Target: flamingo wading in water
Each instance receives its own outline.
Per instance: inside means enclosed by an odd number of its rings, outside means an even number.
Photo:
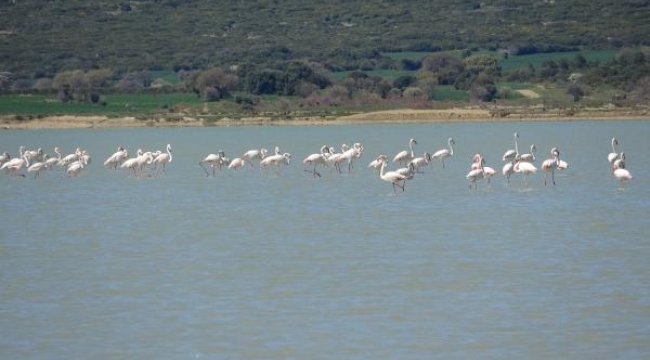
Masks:
[[[433,158],[441,161],[443,169],[445,167],[444,160],[445,158],[453,156],[454,152],[453,149],[453,145],[455,145],[455,140],[451,137],[447,140],[448,144],[448,148],[439,150],[432,155]]]
[[[399,162],[400,166],[402,164],[407,164],[412,160],[415,158],[414,149],[413,150],[414,145],[417,145],[417,141],[415,139],[411,138],[409,141],[409,150],[411,151],[404,150],[395,155],[394,159],[393,157],[393,162]]]

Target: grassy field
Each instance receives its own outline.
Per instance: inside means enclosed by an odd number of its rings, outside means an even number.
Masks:
[[[65,115],[69,114],[84,115],[96,115],[119,116],[168,112],[175,107],[182,106],[196,106],[203,103],[195,94],[178,93],[170,94],[111,94],[103,96],[101,100],[106,105],[73,102],[69,103],[62,103],[53,95],[6,95],[0,96],[0,114],[25,115]]]

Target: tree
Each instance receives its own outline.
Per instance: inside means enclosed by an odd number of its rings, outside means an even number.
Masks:
[[[483,74],[491,76],[500,76],[501,69],[498,63],[497,59],[490,55],[484,54],[480,54],[476,55],[470,56],[463,60],[464,69],[475,75]]]
[[[87,77],[91,87],[95,91],[99,91],[102,89],[107,89],[110,85],[111,81],[113,77],[113,71],[109,69],[94,69],[96,70],[91,70],[87,72]]]
[[[407,87],[403,92],[403,98],[408,100],[412,102],[424,99],[426,98],[423,90],[418,87]]]
[[[428,100],[433,100],[436,94],[436,90],[438,83],[438,78],[433,73],[426,71],[422,71],[418,74],[417,81],[418,87],[424,91]]]
[[[48,92],[52,90],[52,88],[53,80],[49,78],[41,78],[37,79],[33,86],[33,90],[44,92]]]
[[[586,93],[583,87],[576,83],[572,83],[567,89],[567,94],[571,95],[573,99],[574,102],[579,102]]]
[[[427,56],[422,62],[422,66],[421,71],[429,71],[432,75],[437,77],[439,85],[451,85],[456,81],[456,77],[464,71],[464,66],[462,60],[449,56],[443,55]]]
[[[230,92],[234,91],[237,87],[238,83],[238,79],[236,75],[227,73],[221,68],[213,68],[199,73],[194,84],[194,90],[206,101],[217,101],[225,97],[229,96]]]
[[[633,91],[634,100],[638,101],[646,101],[650,100],[650,76],[644,76],[636,82],[635,88]]]
[[[84,102],[89,100],[91,89],[90,83],[85,73],[80,70],[76,70],[72,71],[67,71],[59,73],[55,76],[52,86],[57,92],[59,99],[63,102],[69,102],[73,100]]]
[[[403,90],[406,88],[411,86],[417,83],[417,79],[413,76],[408,75],[404,75],[397,78],[393,81],[393,87]]]

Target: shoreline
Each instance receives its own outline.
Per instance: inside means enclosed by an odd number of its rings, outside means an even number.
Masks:
[[[26,120],[18,120],[16,116],[0,116],[0,129],[5,130],[68,129],[85,128],[124,128],[147,127],[209,127],[232,126],[307,126],[402,123],[402,124],[415,123],[486,122],[540,122],[573,121],[650,121],[650,111],[633,109],[582,109],[571,115],[566,115],[566,111],[558,110],[543,112],[520,112],[503,116],[495,116],[490,110],[478,108],[452,108],[448,109],[427,109],[421,110],[401,109],[359,113],[343,116],[297,116],[292,118],[250,117],[235,119],[225,117],[208,122],[201,118],[185,115],[177,119],[152,118],[143,120],[132,117],[82,116],[72,115],[50,116]]]

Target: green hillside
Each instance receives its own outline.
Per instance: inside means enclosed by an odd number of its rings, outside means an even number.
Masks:
[[[134,1],[102,0],[7,0],[0,3],[0,70],[33,77],[52,76],[62,70],[102,68],[120,69],[124,71],[198,69],[218,64],[269,63],[291,59],[309,59],[328,64],[333,69],[349,70],[358,66],[361,60],[381,61],[381,53],[410,51],[429,52],[469,48],[475,50],[513,49],[524,52],[551,52],[584,49],[609,49],[650,44],[650,2],[646,0],[626,0],[618,2],[599,0],[554,1],[494,0],[449,0],[355,1],[335,0],[320,2],[301,0],[215,1],[205,0],[146,0]]]

